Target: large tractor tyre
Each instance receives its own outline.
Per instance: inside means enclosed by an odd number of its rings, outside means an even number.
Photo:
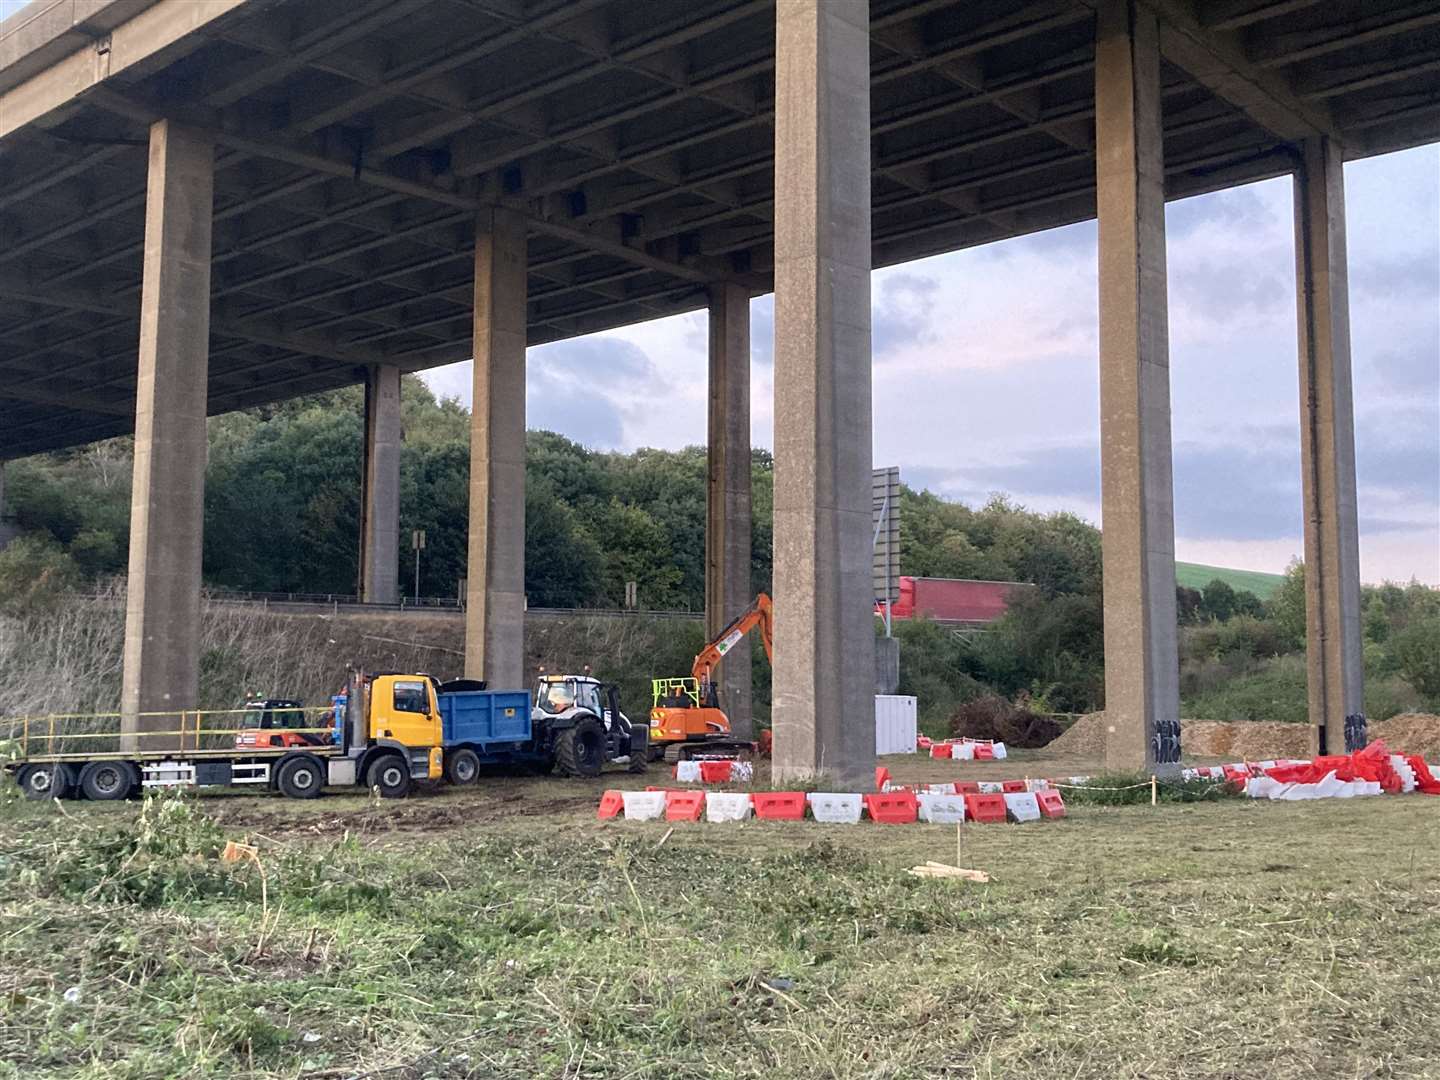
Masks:
[[[593,778],[600,774],[604,759],[607,732],[597,719],[589,718],[581,720],[573,727],[561,734],[557,741],[555,755],[556,768],[562,775],[587,778]]]
[[[62,763],[39,763],[23,767],[17,777],[17,782],[28,799],[37,800],[67,798],[71,793],[72,779],[69,769]]]
[[[630,774],[643,774],[648,771],[650,756],[648,746],[637,748],[632,748],[627,769]]]
[[[452,785],[461,786],[475,783],[479,774],[480,762],[476,752],[467,748],[445,753],[445,777]]]
[[[79,781],[80,789],[86,798],[95,801],[119,800],[127,798],[137,784],[137,778],[133,767],[127,762],[106,760],[90,762],[81,771]]]
[[[400,755],[388,754],[373,762],[366,771],[366,786],[373,790],[377,789],[382,798],[402,798],[408,795],[411,789],[411,778],[408,763]]]
[[[289,758],[280,765],[276,779],[276,786],[285,797],[295,799],[313,799],[321,795],[325,782],[325,767],[315,759],[305,756]]]

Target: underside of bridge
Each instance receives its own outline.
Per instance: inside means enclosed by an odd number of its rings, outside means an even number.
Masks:
[[[476,357],[476,433],[472,461],[472,663],[502,648],[504,674],[518,678],[518,650],[502,645],[524,598],[513,517],[524,493],[513,481],[516,386],[523,432],[524,347],[701,307],[733,320],[735,297],[777,290],[777,416],[797,417],[790,451],[777,439],[777,730],[788,709],[810,710],[808,765],[844,740],[814,718],[822,673],[786,680],[804,664],[854,663],[847,650],[866,627],[847,612],[870,592],[853,583],[860,477],[869,471],[869,326],[838,305],[868,304],[868,268],[1101,216],[1102,385],[1106,390],[1107,648],[1146,658],[1119,708],[1145,719],[1128,754],[1154,758],[1155,712],[1173,718],[1163,624],[1170,548],[1168,388],[1164,339],[1163,200],[1281,174],[1298,176],[1301,296],[1331,291],[1301,308],[1309,555],[1348,589],[1353,573],[1353,437],[1334,439],[1334,410],[1350,410],[1340,163],[1440,138],[1440,6],[1406,0],[688,0],[38,0],[0,26],[0,460],[142,429],[178,439],[177,463],[194,452],[195,424],[210,414],[362,381],[373,387],[366,425],[384,444],[367,458],[367,511],[388,540],[394,426],[384,412],[394,374]],[[1354,608],[1320,574],[1312,575],[1312,655],[1334,649]],[[164,388],[200,356],[201,368],[187,430],[169,428]],[[164,454],[144,460],[163,491],[189,491],[196,479],[168,475]],[[749,335],[712,332],[712,365],[736,375],[725,354]],[[197,184],[214,197],[203,231],[186,214]],[[814,610],[787,636],[785,590]],[[745,435],[712,406],[712,443]],[[169,324],[209,293],[208,321]],[[748,393],[712,373],[712,391],[748,404]],[[723,483],[724,445],[712,456],[711,487]],[[853,685],[828,707],[857,709]],[[1329,668],[1354,664],[1345,644]]]

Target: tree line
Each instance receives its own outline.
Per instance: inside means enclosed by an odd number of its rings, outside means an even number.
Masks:
[[[962,639],[925,620],[900,625],[903,686],[934,714],[991,691],[1058,712],[1083,712],[1104,706],[1100,531],[1073,513],[1034,514],[999,494],[977,508],[905,487],[900,499],[901,572],[906,575],[1018,581],[1035,585],[990,632]],[[354,387],[210,419],[205,499],[204,580],[217,590],[354,594],[358,569],[364,393]],[[641,608],[703,611],[707,459],[703,447],[618,453],[590,450],[557,433],[531,430],[526,445],[526,589],[531,607],[616,608],[623,604],[626,582],[636,581]],[[121,438],[8,464],[6,509],[24,534],[0,555],[0,607],[12,614],[42,607],[76,586],[125,573],[128,541],[132,440]],[[1269,601],[1221,582],[1176,592],[1182,647],[1181,676],[1187,715],[1261,719],[1304,719],[1304,570],[1297,564]],[[465,574],[468,528],[469,414],[456,400],[437,399],[420,379],[407,375],[402,393],[400,580],[410,586],[410,531],[426,530],[419,589],[426,596],[454,597]],[[1376,715],[1440,704],[1440,593],[1422,586],[1385,585],[1364,590],[1367,709]],[[757,592],[771,587],[773,463],[768,451],[752,452],[752,586]]]

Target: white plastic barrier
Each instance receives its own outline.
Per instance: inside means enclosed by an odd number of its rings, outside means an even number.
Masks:
[[[1016,822],[1038,821],[1041,816],[1037,798],[1034,793],[1026,792],[1003,793],[1007,809]]]
[[[875,696],[876,756],[905,753],[915,753],[917,748],[917,700],[914,696],[902,695],[877,695]]]
[[[1003,785],[1001,782],[989,781],[980,781],[979,784],[980,793],[985,794],[995,794],[1003,792]]]
[[[828,823],[843,823],[854,824],[860,821],[863,804],[862,796],[857,794],[827,793],[817,792],[806,795],[812,813],[816,821]]]
[[[956,794],[938,794],[926,792],[916,795],[919,803],[918,817],[920,821],[941,824],[959,823],[965,821],[965,802],[963,796]]]
[[[1338,779],[1332,770],[1316,783],[1284,783],[1267,776],[1252,777],[1246,782],[1245,791],[1251,798],[1265,798],[1278,801],[1296,801],[1326,798],[1347,798],[1382,794],[1379,783],[1360,780],[1345,782]]]
[[[709,822],[727,822],[742,821],[749,818],[753,809],[750,797],[745,793],[711,791],[706,793],[706,817]]]
[[[1005,760],[1008,756],[1006,745],[1002,742],[997,741],[992,744],[992,751],[996,760]]]
[[[677,763],[675,769],[675,777],[678,782],[697,783],[701,780],[700,762],[693,760],[684,760]]]
[[[1390,760],[1392,767],[1400,777],[1402,782],[1402,793],[1411,793],[1417,788],[1417,779],[1415,771],[1404,757],[1399,755],[1391,755]]]
[[[627,820],[658,820],[663,816],[665,808],[665,794],[662,790],[655,792],[622,792],[624,815]]]
[[[1026,781],[1028,791],[1035,792],[1049,789],[1050,785],[1049,781],[1045,779],[1037,779],[1033,778]]]
[[[753,763],[748,761],[737,761],[731,763],[729,780],[736,783],[752,781],[753,777]]]

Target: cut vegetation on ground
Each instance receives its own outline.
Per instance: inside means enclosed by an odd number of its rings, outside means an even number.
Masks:
[[[0,1077],[158,1078],[163,1077],[804,1077],[1061,1076],[1068,1077],[1427,1076],[1440,1069],[1439,859],[1440,800],[1398,796],[1342,804],[1260,805],[1245,801],[1116,809],[1076,807],[1064,822],[965,828],[961,864],[991,872],[992,884],[913,879],[905,867],[957,858],[954,828],[762,824],[669,826],[593,820],[601,783],[488,778],[479,786],[385,804],[347,795],[306,803],[233,795],[134,804],[0,805]],[[251,863],[216,859],[228,838],[254,843],[266,877]],[[1016,767],[1038,774],[1073,764],[1027,756]],[[950,764],[908,759],[918,772]]]

